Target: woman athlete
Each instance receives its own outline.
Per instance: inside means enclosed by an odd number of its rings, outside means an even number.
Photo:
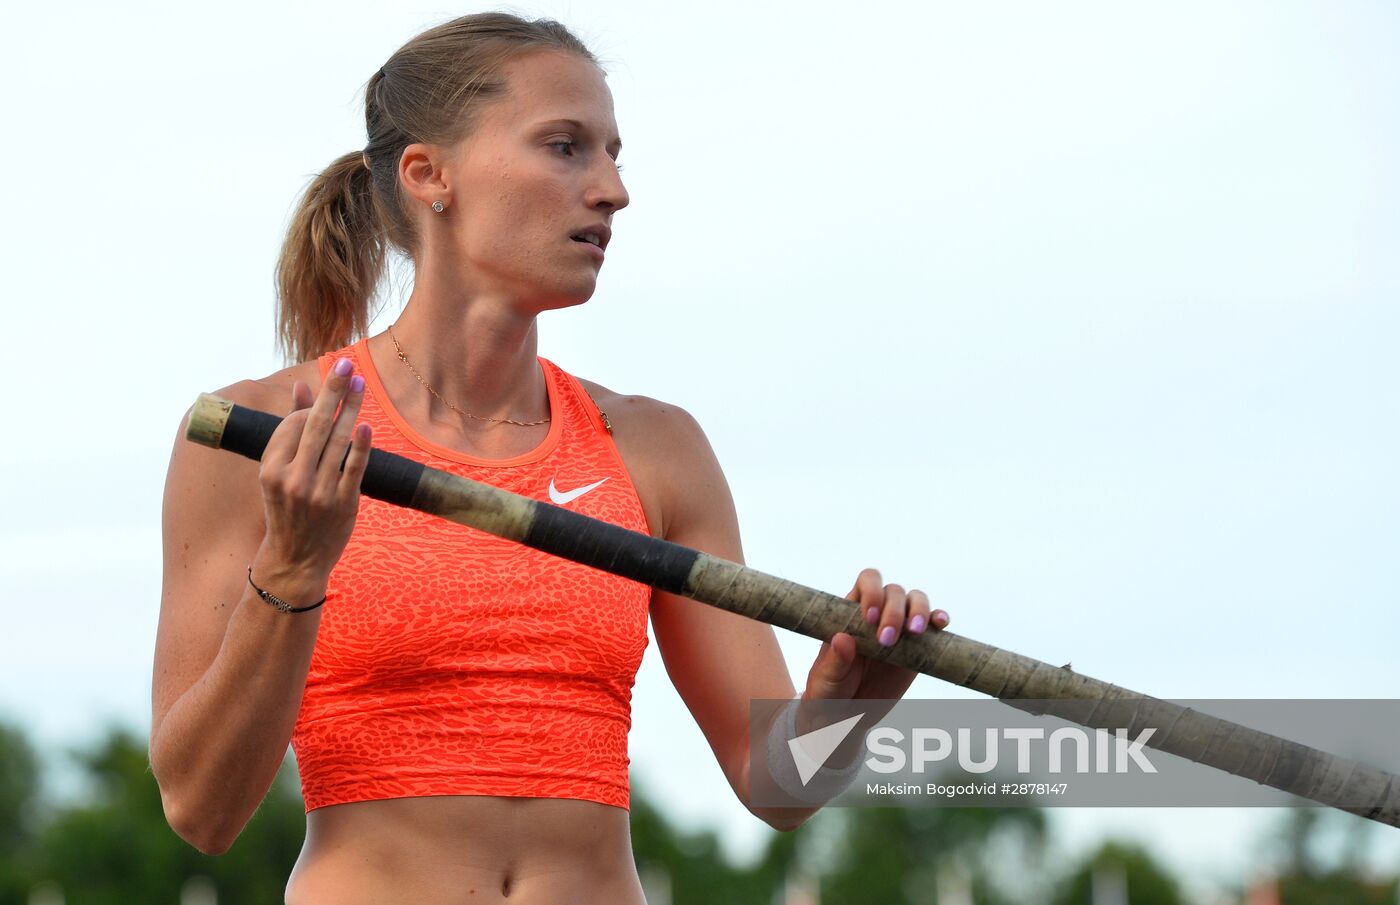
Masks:
[[[308,808],[306,841],[285,893],[290,905],[644,902],[630,844],[626,767],[630,692],[650,621],[668,672],[740,800],[773,828],[795,830],[815,809],[763,809],[748,804],[748,701],[796,695],[772,627],[358,495],[369,448],[373,445],[739,562],[740,535],[727,482],[699,425],[678,407],[578,380],[537,355],[537,316],[590,299],[617,214],[629,201],[616,164],[621,144],[605,76],[591,53],[560,24],[485,13],[458,19],[422,33],[395,53],[366,86],[367,147],[339,159],[309,187],[278,262],[282,338],[299,365],[219,390],[236,403],[286,416],[258,464],[176,440],[164,500],[164,582],[154,671],[151,761],[171,827],[206,854],[226,851],[262,800],[292,743]],[[899,698],[916,674],[860,655],[845,632],[823,645],[809,673],[803,699]],[[947,614],[866,568],[848,596],[890,645],[902,634],[946,626]],[[390,330],[361,340],[387,242],[414,261],[414,290]]]

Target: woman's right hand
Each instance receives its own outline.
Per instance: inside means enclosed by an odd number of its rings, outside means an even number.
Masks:
[[[371,430],[367,424],[355,425],[364,393],[364,377],[354,374],[351,359],[341,358],[327,374],[319,394],[314,396],[306,383],[297,380],[293,386],[293,410],[273,432],[262,458],[259,474],[265,510],[265,535],[254,564],[254,575],[270,581],[292,573],[310,584],[325,584],[353,531],[359,502],[359,489],[371,448]]]

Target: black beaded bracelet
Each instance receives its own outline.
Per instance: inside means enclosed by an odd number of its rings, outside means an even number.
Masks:
[[[317,609],[325,603],[327,598],[323,596],[319,602],[303,607],[295,607],[280,598],[257,586],[251,578],[251,565],[248,569],[248,580],[250,585],[264,601],[282,613],[302,613]]]

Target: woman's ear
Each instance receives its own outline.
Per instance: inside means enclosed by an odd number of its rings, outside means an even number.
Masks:
[[[411,143],[404,148],[399,161],[398,171],[401,184],[411,197],[426,207],[439,200],[445,204],[450,203],[450,190],[444,178],[446,161],[443,149],[435,145],[424,143]]]

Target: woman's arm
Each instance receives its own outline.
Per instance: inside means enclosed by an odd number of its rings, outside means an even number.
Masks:
[[[272,438],[262,465],[176,439],[167,480],[163,511],[163,588],[154,664],[150,758],[168,821],[181,837],[209,855],[226,852],[267,792],[285,755],[299,708],[321,612],[285,614],[266,603],[249,587],[248,567],[259,586],[297,607],[322,598],[329,575],[354,524],[359,478],[368,455],[369,437],[357,435],[342,476],[337,455],[320,456],[321,450],[346,449],[362,394],[350,391],[349,376],[332,376],[314,403],[307,383],[247,382],[221,390],[219,394],[253,408],[290,414]],[[336,405],[345,398],[341,417],[336,417]]]
[[[774,631],[770,626],[721,609],[658,590],[652,593],[651,624],[669,677],[706,738],[735,794],[755,815],[778,828],[796,827],[806,816],[766,814],[750,808],[747,782],[749,711],[750,698],[791,699],[796,693]],[[707,438],[694,418],[679,408],[657,404],[648,419],[654,460],[667,465],[654,474],[664,539],[735,562],[744,562],[733,496]]]
[[[780,830],[794,830],[818,809],[756,808],[749,803],[749,703],[752,698],[793,699],[795,689],[772,627],[736,614],[657,590],[652,596],[652,626],[669,676],[707,739],[736,795],[756,816]],[[654,502],[649,517],[660,519],[659,534],[668,540],[737,562],[743,562],[739,528],[731,492],[710,444],[696,421],[682,409],[640,397],[628,397],[625,404],[616,405],[619,444],[627,447],[629,463]],[[898,634],[918,616],[929,621],[928,599],[920,591],[907,594],[896,585],[881,586],[878,571],[863,570],[849,597]],[[850,697],[869,671],[855,657],[853,638],[843,633],[823,646],[809,676],[804,697]],[[914,676],[890,694],[898,698]]]

